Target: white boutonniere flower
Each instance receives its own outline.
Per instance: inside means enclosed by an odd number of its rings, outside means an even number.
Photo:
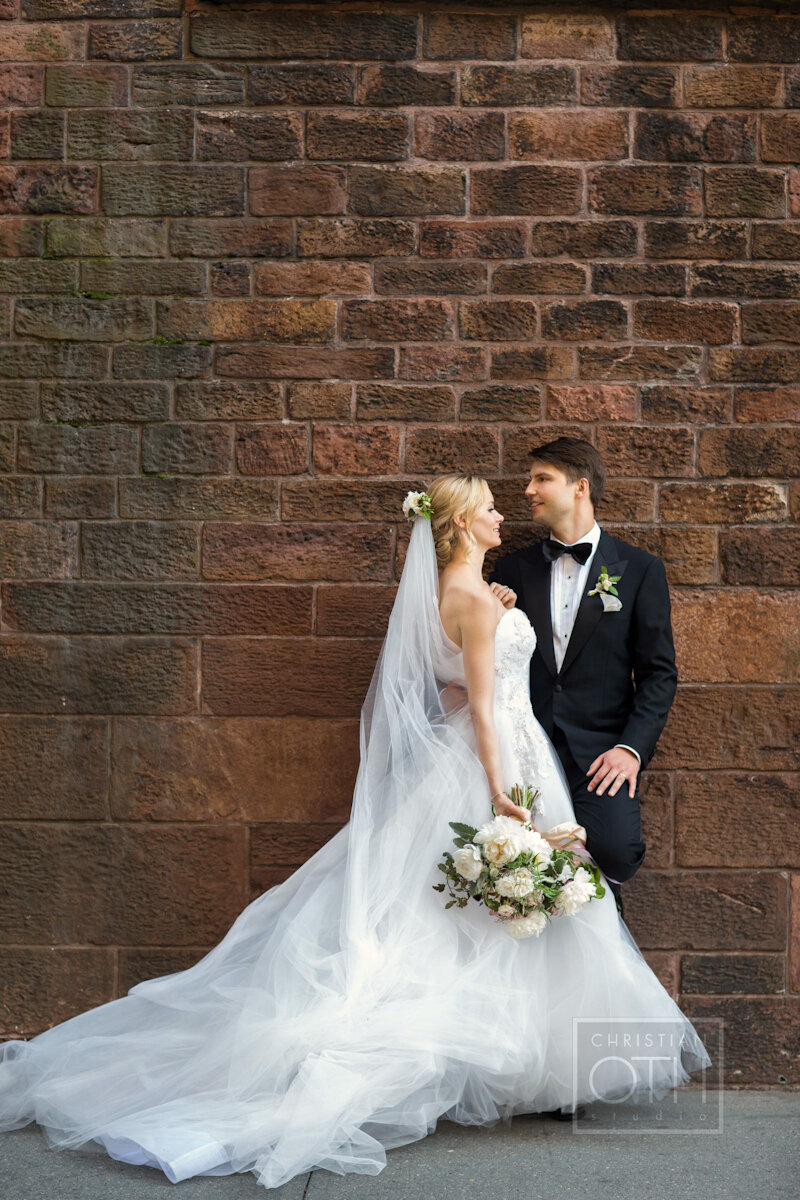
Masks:
[[[607,567],[603,566],[594,589],[587,594],[591,596],[596,594],[600,595],[604,612],[616,612],[622,608],[615,585],[620,579],[621,575],[609,576]]]

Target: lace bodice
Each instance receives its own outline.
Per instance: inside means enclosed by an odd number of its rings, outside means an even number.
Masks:
[[[495,684],[494,713],[498,735],[510,778],[509,785],[516,782],[534,784],[554,774],[554,765],[552,748],[531,707],[529,675],[530,661],[537,644],[537,636],[526,614],[518,607],[506,611],[500,619],[495,636]],[[449,650],[437,664],[437,677],[447,683],[454,682],[465,686],[463,652],[448,638]]]

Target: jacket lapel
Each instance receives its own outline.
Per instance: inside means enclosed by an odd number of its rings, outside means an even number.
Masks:
[[[551,576],[550,565],[545,559],[539,545],[532,552],[531,557],[521,559],[520,566],[523,592],[522,606],[531,620],[537,636],[537,646],[548,670],[555,678],[557,671],[554,650],[550,598]]]
[[[591,561],[586,585],[581,599],[561,670],[561,676],[568,670],[584,646],[604,612],[602,601],[599,595],[590,596],[588,593],[594,589],[602,567],[606,567],[610,576],[614,574],[623,575],[628,561],[620,559],[616,541],[602,530],[597,550]]]

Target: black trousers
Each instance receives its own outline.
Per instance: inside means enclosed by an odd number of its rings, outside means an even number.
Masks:
[[[630,798],[627,782],[611,797],[607,789],[602,796],[588,790],[590,778],[574,760],[562,730],[555,725],[552,741],[567,776],[577,821],[586,829],[588,851],[609,880],[609,885],[622,909],[620,883],[632,877],[644,859],[646,846],[642,834],[638,776],[634,796]]]

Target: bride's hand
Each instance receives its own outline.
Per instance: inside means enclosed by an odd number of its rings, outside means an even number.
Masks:
[[[510,609],[515,606],[517,595],[513,590],[496,582],[489,585],[493,594],[502,602],[504,609]]]
[[[504,791],[491,801],[498,815],[510,816],[526,823],[530,820],[531,814],[528,810],[514,803],[510,799]]]

